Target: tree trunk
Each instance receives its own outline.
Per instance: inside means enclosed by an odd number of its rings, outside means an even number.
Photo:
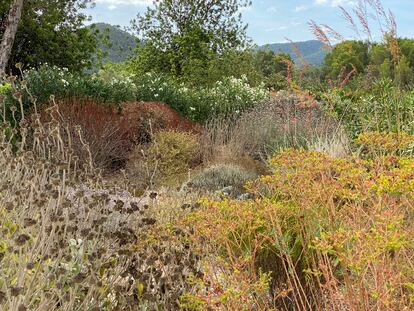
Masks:
[[[4,76],[6,69],[11,53],[14,42],[15,36],[17,32],[18,25],[21,18],[22,11],[23,5],[24,0],[13,0],[7,19],[5,32],[4,31],[0,46],[0,79]]]

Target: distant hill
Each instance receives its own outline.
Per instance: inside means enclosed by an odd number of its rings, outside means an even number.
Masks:
[[[318,66],[322,64],[327,53],[328,52],[323,43],[319,41],[315,40],[311,40],[307,41],[290,43],[277,43],[264,45],[259,47],[261,49],[270,49],[275,52],[284,53],[290,54],[296,64],[300,64],[300,61],[295,53],[293,49],[293,45],[296,45],[301,53],[304,57],[307,62],[312,65]]]
[[[109,46],[106,44],[100,44],[98,48],[103,51],[109,53],[103,60],[104,63],[109,62],[117,63],[125,60],[132,56],[134,51],[138,44],[136,37],[126,31],[122,30],[120,27],[104,23],[97,23],[93,26],[103,34],[107,34],[111,46]]]
[[[103,51],[109,53],[103,61],[106,62],[112,62],[116,63],[124,61],[133,55],[134,50],[138,44],[136,37],[126,31],[122,30],[120,27],[104,23],[97,23],[93,25],[102,33],[107,33],[112,46],[108,47],[106,44],[102,44],[98,47]],[[293,43],[298,47],[307,62],[313,65],[318,66],[322,64],[327,52],[320,41],[314,40],[308,40],[310,41],[296,42]],[[292,47],[292,43],[273,43],[273,44],[264,45],[259,47],[261,50],[266,48],[281,53],[287,53],[291,55],[296,64],[300,64],[300,62]]]

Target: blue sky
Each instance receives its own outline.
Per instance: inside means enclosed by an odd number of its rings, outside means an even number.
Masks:
[[[352,33],[344,23],[337,5],[342,5],[350,9],[358,0],[253,0],[252,6],[243,11],[244,20],[249,24],[248,33],[255,43],[260,44],[279,42],[286,42],[286,38],[296,41],[302,41],[314,38],[308,27],[307,22],[312,19],[319,23],[326,24],[337,30],[346,37],[352,37]],[[96,4],[95,8],[88,10],[93,22],[105,22],[123,27],[129,25],[130,20],[134,18],[138,12],[144,12],[147,6],[152,4],[152,0],[95,0]],[[406,37],[414,37],[414,0],[383,0],[382,3],[386,9],[391,9],[395,15],[398,25],[398,35]]]

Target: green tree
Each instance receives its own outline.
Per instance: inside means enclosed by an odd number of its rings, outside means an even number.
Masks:
[[[404,55],[406,58],[411,68],[413,68],[414,66],[414,41],[413,39],[409,39],[405,38],[404,39],[400,39],[398,40],[402,55]]]
[[[255,52],[255,64],[258,70],[262,73],[264,77],[268,77],[276,73],[280,73],[286,76],[288,66],[288,62],[293,62],[293,61],[290,55],[285,53],[275,53],[274,51],[267,49],[263,49]]]
[[[288,67],[289,62],[294,63],[290,55],[285,53],[275,53],[274,51],[267,49],[256,51],[254,60],[256,69],[262,76],[262,78],[265,82],[267,88],[277,90],[287,87],[287,83],[286,79],[288,74]]]
[[[375,79],[378,78],[392,78],[392,58],[391,54],[389,50],[385,44],[376,44],[372,46],[369,55],[369,65],[370,71]]]
[[[179,78],[194,74],[194,67],[208,69],[211,63],[216,61],[230,50],[238,50],[247,43],[246,34],[246,26],[241,19],[240,9],[251,4],[250,0],[155,0],[153,7],[148,8],[146,13],[137,17],[132,23],[133,27],[137,32],[139,39],[144,43],[142,47],[138,48],[136,57],[132,63],[135,72],[157,71],[167,73]],[[207,74],[202,70],[199,75]]]
[[[393,74],[392,63],[390,59],[386,58],[383,62],[379,67],[379,78],[391,79],[393,78]]]
[[[404,54],[400,59],[398,63],[395,68],[395,75],[394,80],[397,86],[402,87],[406,87],[410,85],[413,83],[414,73],[413,69],[410,66],[407,58]]]
[[[16,36],[9,62],[9,68],[14,70],[14,64],[19,62],[23,64],[27,67],[37,67],[44,62],[77,71],[91,66],[93,57],[97,46],[97,38],[95,33],[83,25],[88,17],[80,11],[92,4],[93,0],[37,0],[35,1],[25,1],[21,19]],[[7,11],[10,6],[11,0],[2,0],[0,7],[0,18],[4,19],[8,13]],[[2,35],[4,31],[4,27],[0,27],[0,34]]]
[[[357,71],[357,73],[363,73],[365,69],[369,62],[368,51],[368,44],[364,42],[360,41],[352,41],[350,40],[339,43],[325,58],[324,70],[326,77],[331,79],[335,79],[342,73],[348,74],[354,67]]]

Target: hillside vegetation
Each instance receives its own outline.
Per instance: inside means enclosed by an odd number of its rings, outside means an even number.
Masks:
[[[124,30],[116,26],[104,23],[95,23],[92,27],[104,35],[105,41],[108,43],[101,43],[98,48],[106,55],[103,59],[104,63],[110,62],[117,63],[124,61],[133,56],[134,50],[137,46],[137,42],[138,38]],[[290,55],[294,62],[300,64],[300,59],[295,50],[297,48],[299,52],[308,63],[315,66],[319,66],[323,64],[324,59],[328,51],[323,43],[317,40],[308,40],[308,41],[285,43],[278,43],[266,44],[257,48],[267,50],[269,49],[277,54],[281,53]]]
[[[30,61],[10,59],[11,74],[0,78],[0,311],[166,310],[204,311],[213,310],[321,310],[359,310],[414,310],[414,141],[413,40],[398,38],[393,17],[378,1],[361,2],[368,11],[349,12],[349,21],[375,18],[385,29],[382,42],[345,40],[330,48],[321,68],[296,63],[291,54],[250,49],[244,22],[237,14],[249,1],[216,1],[213,8],[200,1],[165,1],[158,1],[134,22],[141,43],[126,62],[107,64],[91,75],[83,57],[69,69],[61,66],[65,60],[50,61],[51,52],[44,56],[49,61],[35,66]],[[51,7],[45,2],[34,2],[28,7],[49,10],[46,19],[60,11],[63,25],[69,13],[76,17],[84,2],[62,0],[61,7]],[[329,38],[322,27],[310,22],[317,37]],[[42,57],[36,53],[47,47],[41,45],[32,51],[34,59]],[[32,13],[23,11],[22,25],[26,24]],[[36,26],[48,28],[46,21]]]
[[[262,49],[269,49],[276,53],[285,53],[290,55],[295,63],[300,64],[301,62],[300,57],[303,57],[306,62],[311,65],[318,66],[322,65],[326,56],[328,52],[325,45],[321,41],[315,40],[311,40],[307,41],[297,42],[279,43],[267,44],[260,47]],[[298,51],[301,54],[298,56]],[[299,49],[296,52],[295,49]]]
[[[134,36],[119,27],[104,23],[96,23],[91,26],[90,25],[91,29],[98,30],[101,35],[103,35],[103,41],[99,44],[98,48],[103,54],[103,62],[106,63],[110,62],[113,63],[118,63],[126,60],[133,56],[134,51],[137,46],[138,39]]]

